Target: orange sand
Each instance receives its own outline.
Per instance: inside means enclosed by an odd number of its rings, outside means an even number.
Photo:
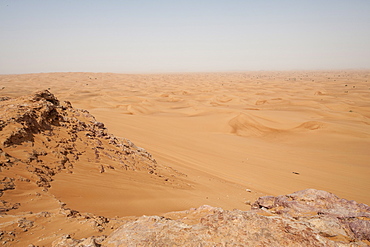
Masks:
[[[56,175],[50,192],[73,209],[111,217],[116,216],[159,214],[175,210],[182,210],[206,204],[227,209],[238,208],[242,210],[250,209],[247,202],[265,194],[275,195],[286,194],[306,188],[313,188],[325,190],[344,198],[370,204],[370,71],[313,71],[309,72],[264,72],[130,75],[102,73],[57,73],[14,75],[0,75],[1,96],[20,96],[49,88],[61,101],[69,100],[75,108],[87,109],[115,135],[127,138],[152,154],[159,164],[171,167],[186,175],[186,187],[157,185],[135,178],[136,182],[131,182],[113,171],[102,179],[99,173],[94,173],[83,167],[75,168],[73,179],[63,174]]]

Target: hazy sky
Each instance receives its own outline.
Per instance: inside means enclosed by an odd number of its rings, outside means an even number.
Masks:
[[[285,0],[165,0],[136,0],[106,1],[84,0],[0,0],[0,74],[18,73],[91,71],[92,72],[118,72],[127,73],[152,72],[274,70],[320,69],[370,69],[370,0]]]

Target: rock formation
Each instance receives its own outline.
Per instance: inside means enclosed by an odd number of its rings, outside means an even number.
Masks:
[[[251,211],[234,210],[230,211],[205,205],[185,211],[168,213],[163,216],[144,216],[124,224],[103,240],[99,238],[95,242],[94,238],[78,240],[66,237],[56,240],[52,246],[83,246],[84,241],[93,242],[97,246],[115,247],[120,246],[314,246],[368,246],[370,242],[370,209],[367,205],[341,199],[333,194],[324,191],[308,189],[288,195],[274,197],[270,196],[261,197],[254,203]]]
[[[151,154],[124,138],[118,138],[108,133],[103,123],[97,121],[88,111],[76,109],[68,102],[61,103],[53,94],[46,90],[27,96],[15,98],[2,97],[0,101],[0,218],[2,225],[0,233],[0,243],[5,246],[24,245],[21,239],[26,239],[25,234],[31,232],[37,235],[33,230],[37,230],[43,236],[45,227],[44,221],[53,222],[68,222],[68,227],[74,227],[82,221],[90,226],[92,233],[102,234],[114,224],[115,220],[85,212],[81,213],[56,197],[50,190],[55,177],[59,174],[74,174],[77,168],[84,166],[87,171],[106,174],[110,171],[116,171],[123,175],[130,173],[139,174],[153,183],[171,183],[178,174],[170,168],[159,165]],[[45,243],[49,243],[51,239],[45,238]],[[131,179],[135,179],[135,175],[131,175]],[[175,186],[173,182],[170,186]]]
[[[367,205],[339,198],[333,194],[323,191],[311,189],[300,191],[287,195],[275,197],[267,196],[259,198],[252,206],[253,210],[271,213],[275,215],[280,215],[306,221],[313,225],[320,233],[320,234],[329,238],[337,238],[346,239],[349,241],[356,240],[365,240],[370,241],[370,209]]]
[[[107,132],[104,124],[96,121],[94,117],[85,110],[74,109],[69,102],[60,103],[50,91],[41,91],[29,97],[1,101],[0,125],[1,137],[0,150],[2,159],[1,167],[8,168],[14,165],[26,164],[28,172],[32,173],[36,184],[45,189],[49,187],[54,175],[64,170],[73,173],[73,167],[77,162],[85,157],[90,161],[94,161],[101,173],[106,169],[101,164],[107,159],[115,162],[117,167],[107,166],[108,169],[121,168],[127,170],[145,170],[152,174],[160,176],[156,163],[150,154],[143,149],[137,147],[127,139],[115,137]],[[20,145],[24,153],[20,155],[15,151],[20,149]]]

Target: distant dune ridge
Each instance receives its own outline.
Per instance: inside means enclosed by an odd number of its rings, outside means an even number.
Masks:
[[[308,121],[301,124],[295,127],[288,129],[280,129],[267,126],[259,122],[255,119],[245,114],[239,114],[238,116],[230,120],[229,124],[232,128],[232,133],[242,136],[259,136],[257,137],[267,136],[278,135],[286,133],[292,133],[304,131],[317,130],[324,127],[324,123],[316,121]]]
[[[369,72],[339,72],[261,73],[142,75],[67,73],[0,76],[0,169],[0,243],[5,246],[140,246],[199,245],[290,246],[302,243],[306,246],[366,246],[370,244],[370,209],[365,203],[369,203],[369,146],[370,86],[367,80]],[[126,138],[134,140],[137,146]],[[39,90],[48,87],[52,90]]]

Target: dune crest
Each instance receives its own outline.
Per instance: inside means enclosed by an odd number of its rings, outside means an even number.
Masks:
[[[287,134],[301,133],[302,132],[319,130],[325,126],[325,124],[321,122],[315,121],[308,121],[301,124],[295,127],[286,129],[270,127],[264,124],[257,120],[257,118],[249,114],[241,113],[239,115],[233,118],[229,122],[231,129],[231,133],[241,136],[248,137],[265,137],[267,136],[272,137],[276,137],[280,135]]]
[[[229,125],[231,126],[232,130],[231,132],[241,136],[258,136],[275,135],[280,133],[284,131],[279,129],[269,127],[261,123],[251,116],[243,113],[240,114],[229,121]]]
[[[316,121],[309,121],[305,122],[293,129],[295,129],[300,130],[298,129],[309,130],[317,130],[323,128],[325,126],[324,123]]]

